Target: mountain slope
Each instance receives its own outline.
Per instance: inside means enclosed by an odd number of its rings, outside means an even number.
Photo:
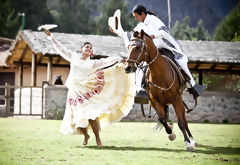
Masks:
[[[171,26],[173,26],[177,20],[181,20],[186,16],[190,16],[191,20],[190,25],[192,26],[196,26],[197,22],[202,18],[205,28],[210,32],[208,33],[213,34],[215,28],[226,15],[233,9],[239,1],[240,0],[170,0],[171,8]],[[158,15],[167,26],[168,22],[168,15],[167,0],[148,0],[150,1],[142,0],[128,0],[130,10],[137,4],[141,4],[145,6],[147,9],[152,11]]]

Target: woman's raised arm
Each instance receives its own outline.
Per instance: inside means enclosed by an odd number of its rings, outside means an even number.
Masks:
[[[48,36],[48,38],[51,42],[54,48],[59,54],[61,56],[65,59],[70,62],[73,52],[64,47],[61,43],[53,38],[53,36],[50,31],[44,28],[43,28],[45,32]]]

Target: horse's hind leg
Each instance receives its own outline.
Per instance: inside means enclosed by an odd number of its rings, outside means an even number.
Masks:
[[[183,134],[184,138],[184,142],[185,142],[187,150],[190,151],[194,151],[194,146],[191,142],[187,135],[187,129],[191,135],[186,122],[185,113],[185,111],[184,106],[181,100],[182,99],[178,99],[178,101],[173,104],[178,120],[178,125]]]
[[[164,105],[164,110],[166,118],[167,121],[169,117],[169,106],[167,104],[165,107]]]
[[[167,122],[168,116],[165,115],[165,113],[164,108],[157,102],[155,102],[152,104],[155,109],[159,119],[159,122],[163,124],[162,125],[165,127],[165,131],[169,134],[172,134],[172,128],[170,127],[169,126]],[[175,137],[169,140],[173,140],[177,137]]]
[[[166,117],[167,122],[169,118],[169,106],[167,104],[164,108],[165,115]],[[168,123],[170,128],[173,129],[173,123],[171,122],[169,123]]]

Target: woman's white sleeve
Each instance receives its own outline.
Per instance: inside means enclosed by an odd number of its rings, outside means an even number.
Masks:
[[[115,62],[119,62],[122,58],[118,56],[113,57],[103,58],[99,60],[95,60],[93,68],[95,70],[103,68],[111,65],[115,63]]]
[[[48,38],[51,42],[54,48],[57,52],[61,56],[65,59],[70,62],[73,52],[70,51],[66,48],[58,41],[52,38],[53,37],[48,37]]]

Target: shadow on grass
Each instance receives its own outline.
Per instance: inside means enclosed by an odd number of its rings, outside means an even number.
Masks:
[[[232,155],[236,155],[240,154],[240,148],[230,147],[220,147],[210,146],[204,145],[200,145],[196,147],[196,151],[194,152],[198,153],[213,154],[219,154]],[[202,149],[201,148],[205,150],[200,150],[198,149]]]
[[[119,151],[117,150],[121,151],[119,150],[128,151],[161,151],[176,152],[182,152],[184,151],[185,153],[185,150],[179,149],[174,149],[162,148],[158,147],[160,148],[154,147],[140,147],[124,146],[119,147],[113,146],[104,146],[101,148],[96,147],[98,146],[89,146],[86,148],[92,149],[107,150],[115,150]]]
[[[87,148],[91,149],[106,150],[114,150],[121,151],[119,150],[128,151],[158,151],[175,152],[177,153],[182,152],[186,152],[186,150],[184,149],[176,149],[157,147],[141,147],[123,146],[118,147],[114,146],[104,146],[101,148],[96,147],[98,146],[88,146]],[[240,154],[240,148],[228,147],[217,147],[204,145],[200,145],[196,147],[195,148],[195,152],[193,153],[211,154],[219,154],[232,155],[236,155]]]

